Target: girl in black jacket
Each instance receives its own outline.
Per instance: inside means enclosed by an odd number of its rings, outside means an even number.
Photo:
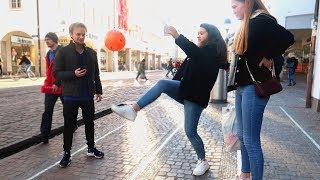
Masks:
[[[211,90],[216,80],[218,74],[219,68],[226,64],[226,54],[227,52],[225,43],[218,29],[214,26],[210,24],[201,24],[198,34],[198,45],[197,45],[190,41],[182,35],[180,35],[174,27],[170,26],[166,29],[167,33],[171,35],[175,39],[175,43],[185,52],[187,56],[173,80],[169,80],[165,79],[158,81],[156,85],[146,92],[137,102],[130,105],[126,105],[118,106],[114,105],[111,107],[112,111],[123,117],[133,121],[135,120],[138,111],[154,101],[163,93],[164,93],[184,105],[185,119],[185,132],[197,154],[199,162],[193,172],[194,175],[202,175],[209,169],[209,165],[205,158],[205,153],[203,141],[197,132],[197,128],[200,116],[204,108],[206,108],[208,104]]]
[[[242,173],[235,179],[244,179],[261,180],[263,177],[264,160],[261,145],[260,135],[264,111],[270,97],[261,98],[257,96],[253,80],[249,74],[249,69],[255,80],[262,82],[262,83],[272,78],[271,72],[269,69],[272,64],[271,59],[284,53],[285,50],[294,43],[293,35],[288,31],[278,24],[274,17],[270,15],[261,0],[232,0],[231,2],[233,11],[235,15],[241,22],[240,28],[234,42],[234,51],[239,57],[237,62],[235,80],[235,84],[237,89],[236,94],[235,104],[237,123],[237,134],[241,143],[241,155],[242,165],[241,169]]]

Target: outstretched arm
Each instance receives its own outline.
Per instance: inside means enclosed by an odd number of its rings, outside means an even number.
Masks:
[[[200,53],[200,49],[197,45],[190,41],[185,37],[177,32],[177,31],[174,27],[170,26],[168,26],[167,29],[167,33],[171,35],[175,40],[175,42],[185,53],[188,57],[195,57],[199,55]]]

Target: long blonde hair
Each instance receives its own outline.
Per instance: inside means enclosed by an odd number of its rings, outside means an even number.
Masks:
[[[243,19],[241,23],[240,28],[237,34],[234,42],[234,46],[233,48],[235,53],[241,55],[242,55],[246,52],[248,45],[248,38],[249,26],[249,22],[250,18],[255,11],[258,10],[263,10],[264,12],[269,14],[266,7],[265,6],[262,2],[261,0],[235,0],[245,4],[246,8]]]

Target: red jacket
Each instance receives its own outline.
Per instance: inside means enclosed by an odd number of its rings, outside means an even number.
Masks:
[[[41,88],[41,92],[43,93],[52,94],[62,94],[62,90],[60,84],[62,83],[56,81],[55,77],[53,75],[53,67],[54,57],[50,63],[49,60],[49,52],[48,52],[45,58],[46,62],[46,80],[45,78],[44,84]],[[57,85],[58,87],[57,91],[55,92],[52,91],[52,88],[53,84]],[[56,51],[59,50],[60,46],[59,45]]]

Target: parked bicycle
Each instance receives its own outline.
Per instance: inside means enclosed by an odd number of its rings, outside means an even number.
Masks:
[[[18,68],[16,72],[11,73],[10,77],[11,77],[12,80],[17,81],[21,78],[26,78],[26,75],[24,66],[20,66],[22,65],[18,66]],[[35,81],[40,77],[38,76],[40,76],[38,72],[33,72],[33,71],[31,68],[28,73],[29,79]]]

